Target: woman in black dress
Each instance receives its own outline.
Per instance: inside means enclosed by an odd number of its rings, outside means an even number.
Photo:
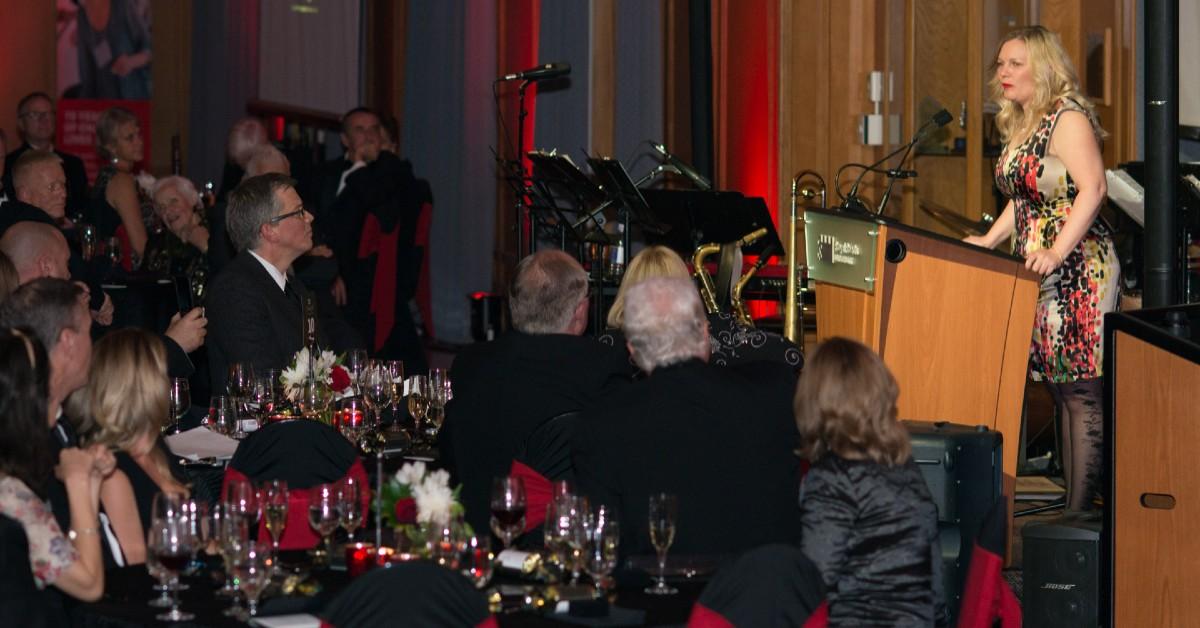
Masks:
[[[102,444],[116,449],[117,470],[104,483],[101,490],[101,501],[109,517],[127,565],[145,562],[145,529],[150,520],[153,498],[159,491],[187,495],[180,470],[172,465],[172,459],[159,435],[169,412],[169,379],[167,374],[165,349],[157,336],[144,330],[129,328],[108,334],[96,343],[91,363],[87,387],[76,394],[71,401],[91,419],[83,428],[87,442]]]
[[[830,625],[931,626],[947,623],[942,587],[937,511],[921,473],[911,457],[908,432],[897,420],[898,385],[878,355],[862,344],[843,338],[834,338],[820,345],[807,359],[795,396],[796,419],[802,445],[797,452],[813,464],[801,484],[800,501],[802,531],[801,549],[818,567],[827,590]]]

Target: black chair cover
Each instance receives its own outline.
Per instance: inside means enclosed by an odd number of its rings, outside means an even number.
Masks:
[[[362,628],[399,626],[456,627],[478,626],[490,619],[488,604],[483,594],[475,589],[467,579],[453,571],[429,562],[406,562],[384,569],[377,569],[360,577],[336,597],[323,613],[325,620],[336,628]]]
[[[703,591],[697,603],[719,614],[735,626],[801,626],[824,599],[825,593],[819,570],[799,549],[789,545],[773,544],[750,550],[720,569]]]
[[[580,411],[571,411],[553,417],[545,421],[532,431],[526,439],[522,449],[514,458],[537,471],[549,480],[573,479],[573,467],[571,457],[571,443],[576,425],[581,415]]]
[[[22,523],[0,514],[0,626],[48,626],[46,603],[49,601],[36,587],[31,569],[28,542]]]
[[[292,420],[269,424],[252,433],[239,443],[229,466],[256,482],[272,479],[285,480],[290,488],[307,488],[341,479],[357,459],[357,453],[353,445],[332,427],[313,420]]]

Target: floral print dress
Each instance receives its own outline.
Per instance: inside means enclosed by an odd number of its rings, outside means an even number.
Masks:
[[[0,512],[22,524],[28,540],[31,567],[36,585],[40,589],[54,583],[65,570],[78,560],[78,555],[73,544],[62,533],[49,506],[20,480],[10,476],[1,476],[0,481]]]
[[[1058,270],[1042,279],[1032,339],[1030,373],[1034,380],[1060,383],[1101,377],[1103,314],[1115,310],[1119,294],[1119,261],[1110,233],[1101,220],[1095,220],[1081,241],[1066,257]],[[1051,247],[1071,212],[1078,190],[1061,160],[1047,151],[1058,117],[1065,111],[1086,112],[1074,102],[1065,99],[1044,116],[1034,133],[1021,144],[1007,146],[997,162],[994,174],[997,186],[1013,202],[1015,223],[1015,254],[1025,257],[1035,251]]]

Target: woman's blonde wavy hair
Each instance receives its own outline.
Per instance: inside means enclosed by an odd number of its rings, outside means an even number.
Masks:
[[[910,456],[911,446],[908,432],[897,419],[898,384],[880,357],[869,348],[853,340],[836,337],[823,343],[806,359],[794,399],[794,410],[801,443],[796,453],[814,463],[828,452],[847,459],[868,459],[882,465],[893,466],[903,464]]]
[[[1034,130],[1044,116],[1062,100],[1070,100],[1082,108],[1090,121],[1098,142],[1108,135],[1100,125],[1093,105],[1087,97],[1082,94],[1076,71],[1057,34],[1041,26],[1031,26],[1009,32],[998,46],[992,62],[989,83],[992,100],[1000,105],[1000,111],[996,116],[996,125],[1004,142],[1027,138]],[[1025,43],[1028,56],[1027,60],[1035,82],[1034,96],[1027,109],[1003,97],[1003,90],[996,73],[1000,51],[1004,44],[1013,40],[1020,40]]]
[[[670,249],[660,245],[654,245],[643,250],[632,259],[624,275],[616,296],[610,308],[606,321],[609,328],[619,329],[623,325],[626,294],[632,286],[647,279],[656,277],[685,278],[690,277],[686,265],[680,256]]]
[[[127,451],[147,434],[158,435],[165,422],[169,409],[169,378],[167,372],[165,347],[157,336],[145,330],[129,328],[107,334],[97,342],[92,356],[87,386],[73,396],[72,400],[82,412],[79,416],[89,417],[83,426],[89,442],[107,445]]]

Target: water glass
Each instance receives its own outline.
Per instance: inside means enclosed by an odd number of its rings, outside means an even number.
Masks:
[[[233,567],[239,587],[246,599],[248,607],[248,618],[257,616],[259,599],[262,593],[270,582],[270,578],[276,567],[270,550],[253,541],[246,541],[233,555]]]
[[[587,548],[583,563],[584,570],[593,581],[598,592],[603,592],[605,582],[617,565],[620,534],[619,523],[610,507],[602,504],[598,506],[587,532]]]
[[[465,550],[459,562],[460,572],[472,582],[476,589],[482,589],[488,584],[493,572],[494,556],[490,548],[490,540],[486,537],[473,537],[467,541]]]
[[[345,365],[349,372],[355,385],[359,383],[362,372],[368,363],[368,355],[366,350],[362,349],[353,349],[346,353]]]
[[[238,419],[234,401],[230,396],[216,395],[211,398],[209,410],[205,423],[210,430],[226,436],[233,436],[238,430]]]
[[[358,479],[348,476],[337,482],[337,506],[340,525],[348,533],[350,543],[355,543],[355,531],[362,525],[364,519],[361,505],[364,488]]]
[[[311,526],[323,539],[323,549],[314,549],[313,554],[319,564],[326,565],[330,555],[331,536],[340,524],[340,514],[338,508],[338,492],[336,486],[332,484],[320,484],[310,489],[309,498],[309,522]]]

